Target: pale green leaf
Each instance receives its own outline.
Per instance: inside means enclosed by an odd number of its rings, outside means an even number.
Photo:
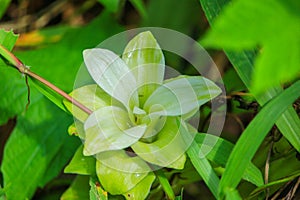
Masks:
[[[141,119],[141,123],[143,123],[147,124],[147,128],[142,138],[143,139],[148,142],[152,142],[156,138],[157,134],[161,131],[164,126],[166,122],[167,117],[165,116],[161,116],[160,113],[151,113],[145,116]]]
[[[144,103],[148,97],[157,87],[163,83],[164,76],[165,64],[164,56],[160,47],[156,40],[150,31],[146,31],[139,34],[132,39],[127,45],[124,51],[122,58],[131,70],[137,81],[137,85],[139,89],[138,91],[140,102]]]
[[[101,162],[101,164],[114,169],[118,171],[129,173],[137,173],[142,174],[147,173],[151,170],[149,166],[144,160],[139,157],[134,155],[131,151],[125,152],[125,150],[115,150],[113,151],[108,151],[97,154],[96,157],[99,162]],[[122,163],[122,165],[119,164]]]
[[[151,172],[141,181],[133,188],[124,194],[122,195],[128,200],[146,199],[150,191],[152,184],[155,179],[155,177],[153,173]]]
[[[159,166],[172,168],[179,169],[183,169],[186,159],[185,154],[186,148],[187,150],[187,145],[184,141],[183,137],[186,137],[180,132],[175,118],[168,117],[163,128],[158,134],[156,140],[151,143],[140,141],[137,142],[131,146],[135,153],[148,162]]]
[[[172,79],[166,80],[164,84],[157,88],[147,100],[144,106],[144,110],[151,112],[161,112],[162,115],[172,116],[176,116],[186,114],[190,112],[194,112],[197,108],[215,97],[220,94],[221,90],[211,81],[203,77],[197,76],[182,76]]]
[[[226,168],[221,180],[220,187],[221,196],[225,194],[225,190],[236,187],[240,181],[246,169],[258,148],[261,143],[273,125],[277,120],[281,114],[285,111],[290,104],[298,98],[300,91],[300,80],[284,91],[265,106],[251,122],[247,127],[236,144],[230,156],[226,165]]]
[[[147,176],[149,171],[151,170],[147,164],[142,160],[138,157],[131,157],[126,154],[122,149],[118,151],[109,151],[101,153],[96,156],[97,160],[96,163],[96,172],[99,179],[101,183],[105,190],[114,195],[123,194],[127,192],[133,188]]]
[[[82,176],[78,175],[74,180],[71,185],[62,195],[60,199],[61,200],[78,200],[89,199],[89,194],[88,196],[89,188],[89,177],[87,176]]]
[[[93,157],[84,156],[83,153],[83,145],[81,145],[77,150],[74,155],[72,159],[69,164],[65,167],[64,172],[65,173],[71,173],[83,175],[91,175],[95,174],[95,167],[96,165],[95,158]]]
[[[128,116],[128,113],[121,108],[112,106],[108,106],[99,109],[91,114],[88,118],[84,124],[85,134],[84,151],[84,155],[94,155],[94,154],[109,150],[115,150],[122,149],[128,147],[140,139],[144,133],[146,129],[146,125],[131,126],[132,125]]]
[[[70,96],[77,100],[79,102],[88,108],[93,111],[97,110],[100,108],[111,105],[113,101],[111,97],[98,86],[95,84],[91,85],[87,85],[76,89],[70,93]],[[83,111],[73,104],[66,100],[64,100],[64,104],[69,111],[71,112],[74,117],[82,122],[83,122],[87,119],[88,115],[88,114]]]
[[[111,96],[123,103],[126,108],[131,108],[139,105],[137,91],[136,92],[137,86],[136,80],[135,78],[123,60],[117,55],[111,51],[105,49],[96,48],[84,50],[83,54],[85,63],[88,70],[90,74],[96,83],[106,92]]]

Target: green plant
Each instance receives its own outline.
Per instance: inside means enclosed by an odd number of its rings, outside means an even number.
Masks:
[[[98,0],[106,9],[86,27],[52,27],[36,31],[34,36],[45,39],[43,45],[33,46],[25,50],[16,48],[11,54],[18,35],[0,29],[0,84],[0,125],[6,124],[2,130],[11,128],[12,132],[5,144],[1,166],[0,199],[26,199],[30,198],[67,199],[185,199],[184,194],[189,192],[189,184],[200,181],[205,183],[211,194],[210,198],[223,199],[272,199],[295,196],[300,180],[299,156],[300,145],[299,94],[300,90],[299,73],[299,42],[300,6],[297,0],[280,1],[276,0],[259,1],[235,0],[199,0],[211,28],[198,42],[207,48],[223,49],[231,64],[224,67],[223,79],[228,93],[227,98],[229,107],[227,117],[233,116],[243,131],[236,141],[224,130],[220,137],[205,133],[212,111],[207,103],[212,99],[223,101],[224,96],[217,97],[221,91],[213,82],[194,73],[191,66],[168,52],[163,52],[151,32],[144,32],[134,37],[126,46],[121,58],[113,52],[105,49],[89,49],[110,36],[125,29],[113,17],[120,18],[130,3],[138,12],[142,25],[163,26],[175,29],[198,38],[204,30],[199,30],[200,6],[191,0],[181,2],[152,0],[145,2],[139,0],[121,1]],[[91,78],[78,88],[72,88],[78,67],[84,60]],[[163,81],[166,62],[186,75]],[[201,115],[198,131],[187,122],[198,110]],[[49,194],[36,196],[38,187],[50,190]],[[0,17],[11,1],[1,1]],[[77,174],[66,179],[58,176],[63,168],[65,174]],[[243,122],[242,115],[250,116],[251,120]],[[189,56],[190,50],[183,47],[183,51]]]

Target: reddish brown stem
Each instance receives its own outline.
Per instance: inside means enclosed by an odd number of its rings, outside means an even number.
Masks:
[[[4,47],[5,46],[0,45],[0,56],[2,53],[2,56],[8,60],[11,64],[23,74],[27,75],[39,81],[63,97],[74,105],[81,109],[83,111],[90,115],[92,112],[91,110],[73,98],[62,90],[57,87],[51,83],[40,76],[30,71],[30,69],[23,64],[18,58]]]
[[[34,73],[29,70],[25,70],[27,71],[23,74],[26,74],[35,79],[39,81],[56,92],[70,102],[74,105],[81,109],[83,111],[90,115],[91,113],[92,115],[92,111],[88,108],[79,102],[75,99],[73,98],[62,90],[57,87],[48,81],[38,75]]]

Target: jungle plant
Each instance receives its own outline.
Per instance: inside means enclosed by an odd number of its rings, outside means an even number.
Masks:
[[[300,91],[299,72],[299,43],[300,5],[298,0],[251,0],[188,0],[175,2],[171,0],[150,0],[144,2],[140,0],[85,1],[79,12],[98,3],[104,5],[99,16],[86,26],[74,28],[69,26],[50,27],[21,35],[17,43],[18,36],[11,31],[0,30],[0,141],[4,149],[1,153],[0,199],[16,200],[35,198],[71,200],[86,199],[185,199],[184,195],[189,188],[189,184],[201,181],[211,193],[209,198],[222,199],[262,199],[291,198],[297,195],[300,183],[299,153],[300,145],[299,95]],[[189,63],[178,59],[163,49],[163,45],[154,32],[146,31],[135,34],[123,50],[122,55],[111,49],[95,48],[96,44],[126,29],[119,18],[128,6],[129,2],[140,16],[140,25],[168,27],[199,39],[199,43],[207,48],[223,49],[226,55],[215,51],[209,52],[230,60],[222,69],[227,95],[219,82],[210,80],[204,73],[195,73]],[[216,102],[222,104],[226,101],[229,108],[227,118],[233,117],[242,130],[235,140],[231,138],[233,134],[223,131],[221,135],[214,135],[207,130],[213,112],[224,109],[221,105],[214,110],[211,105]],[[75,75],[82,60],[89,80],[73,87]],[[188,74],[165,79],[167,63],[182,74]],[[9,5],[10,0],[0,0],[0,17]],[[182,52],[191,58],[191,46],[182,46]],[[212,25],[207,34],[199,38],[207,23]],[[200,21],[200,3],[207,18]],[[201,115],[198,128],[190,123]],[[243,120],[239,117],[245,115],[249,118]]]

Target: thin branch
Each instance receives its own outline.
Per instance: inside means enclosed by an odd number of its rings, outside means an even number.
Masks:
[[[62,90],[51,83],[40,76],[30,71],[30,69],[26,66],[14,55],[4,47],[1,44],[0,47],[0,55],[1,55],[6,59],[17,69],[23,74],[27,75],[37,80],[42,83],[46,86],[54,91],[80,109],[90,115],[92,112],[91,110],[66,93]]]

